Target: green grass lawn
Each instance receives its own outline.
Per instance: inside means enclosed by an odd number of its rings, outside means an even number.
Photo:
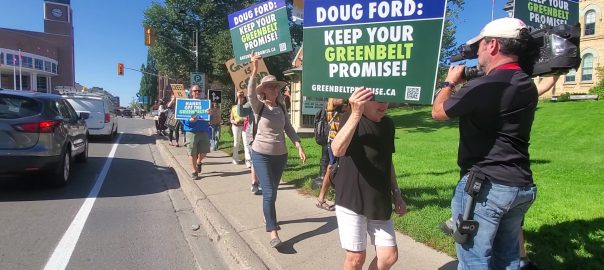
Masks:
[[[543,102],[539,104],[532,133],[530,152],[535,181],[539,188],[537,200],[526,216],[525,227],[529,256],[543,269],[602,269],[604,262],[604,175],[604,101],[599,101],[557,103]],[[440,232],[437,225],[450,217],[450,199],[455,185],[459,177],[459,169],[456,164],[458,137],[457,121],[438,122],[431,120],[431,109],[427,107],[404,107],[390,110],[389,116],[393,118],[396,128],[396,151],[394,159],[398,181],[409,207],[409,213],[403,217],[394,217],[396,229],[417,240],[454,256],[454,245],[452,239]],[[301,187],[304,192],[318,194],[317,190],[311,190],[312,179],[318,175],[321,150],[312,138],[304,138],[303,143],[309,160],[303,165],[297,157],[297,152],[290,142],[290,156],[284,179]],[[230,151],[232,140],[228,132],[223,132],[221,150]]]

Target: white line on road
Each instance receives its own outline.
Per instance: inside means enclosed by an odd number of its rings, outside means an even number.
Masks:
[[[84,226],[98,195],[110,167],[123,133],[120,133],[110,152],[99,176],[97,177],[96,182],[77,214],[50,257],[44,268],[46,270],[60,270],[65,269],[75,248]]]

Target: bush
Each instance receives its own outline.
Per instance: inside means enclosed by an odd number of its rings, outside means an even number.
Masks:
[[[604,96],[604,85],[602,84],[599,85],[594,87],[590,89],[589,90],[589,94],[597,94],[599,98],[603,98]]]
[[[556,101],[559,102],[565,102],[570,100],[571,93],[569,92],[565,92],[567,93],[564,93],[559,96],[558,97]]]

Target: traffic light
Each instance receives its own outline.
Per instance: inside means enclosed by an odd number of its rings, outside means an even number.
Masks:
[[[124,74],[124,64],[122,63],[118,63],[117,68],[118,74],[119,76],[123,76]]]
[[[146,46],[153,46],[154,42],[154,33],[153,28],[149,27],[144,27],[144,33],[145,39],[144,41]]]

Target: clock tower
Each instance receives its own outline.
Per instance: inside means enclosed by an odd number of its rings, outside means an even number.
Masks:
[[[53,81],[53,85],[60,86],[75,86],[75,80],[74,47],[73,25],[72,20],[73,13],[70,4],[70,0],[44,0],[44,31],[47,35],[45,39],[51,43],[57,45],[58,49],[58,59],[59,64],[58,68],[60,74],[71,74],[67,76],[60,76]]]

